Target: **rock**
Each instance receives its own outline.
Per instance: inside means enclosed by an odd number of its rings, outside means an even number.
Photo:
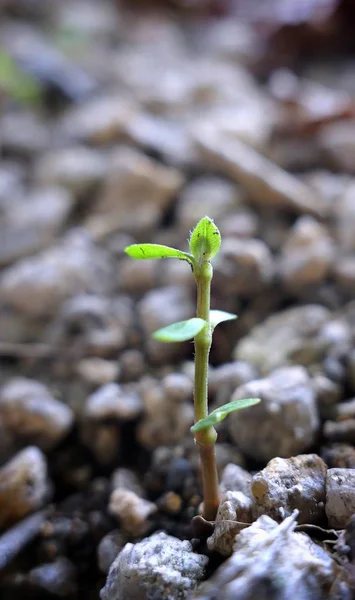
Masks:
[[[139,350],[133,349],[128,349],[123,351],[120,355],[119,365],[121,370],[121,381],[137,380],[143,375],[145,368],[145,363],[143,355]]]
[[[322,329],[330,320],[330,312],[323,306],[310,304],[285,310],[270,316],[262,323],[254,327],[237,345],[235,351],[235,358],[249,362],[259,368],[263,375],[275,368],[289,364],[295,363],[307,365],[320,361],[329,345],[329,341],[323,340],[321,335]]]
[[[26,197],[17,199],[9,206],[0,222],[0,267],[9,264],[22,257],[42,249],[54,242],[66,221],[72,208],[72,198],[63,188],[55,187],[43,187],[26,193]]]
[[[67,140],[75,140],[81,142],[86,142],[98,145],[105,144],[121,139],[124,135],[127,124],[135,113],[134,104],[131,100],[127,100],[117,95],[103,96],[94,98],[75,106],[67,111],[60,123],[57,135]]]
[[[3,271],[0,277],[0,303],[31,318],[46,318],[55,315],[63,301],[72,296],[82,293],[107,293],[111,287],[111,267],[106,253],[101,249],[95,246],[83,232],[75,230],[69,234],[58,244],[32,257],[22,259],[12,266]]]
[[[126,543],[121,533],[117,530],[113,530],[102,538],[98,546],[97,552],[99,569],[104,573],[107,574],[112,564],[116,558],[118,554],[123,548]]]
[[[171,167],[164,166],[134,149],[126,147],[120,147],[112,156],[108,169],[108,175],[105,187],[96,205],[92,216],[87,223],[90,228],[97,219],[114,219],[117,224],[116,231],[139,232],[155,227],[160,221],[162,214],[171,204],[174,197],[182,186],[183,178],[179,171]]]
[[[35,166],[35,177],[41,184],[62,186],[66,188],[78,199],[91,192],[104,180],[107,172],[107,157],[101,151],[83,146],[75,146],[63,149],[53,150],[42,155]]]
[[[324,460],[330,469],[334,468],[349,469],[355,469],[355,449],[353,445],[347,444],[337,444],[335,443],[322,448],[322,456]]]
[[[328,159],[332,166],[347,173],[355,173],[355,145],[354,141],[355,125],[355,120],[338,120],[336,122],[324,125],[318,135],[318,142],[321,149]]]
[[[253,475],[251,486],[252,495],[254,500],[254,514],[258,516],[265,514],[278,521],[290,516],[296,508],[299,514],[298,519],[300,524],[321,523],[324,518],[325,490],[327,467],[323,460],[317,454],[306,454],[284,459],[278,457],[271,460],[263,470]]]
[[[84,409],[84,417],[91,420],[98,421],[103,421],[107,419],[116,419],[123,422],[133,420],[139,416],[143,409],[143,403],[138,393],[128,384],[124,386],[112,382],[101,387],[88,397]]]
[[[186,375],[182,373],[170,373],[163,378],[161,383],[162,383],[163,391],[166,395],[166,398],[169,403],[176,403],[185,402],[191,400],[192,402],[193,394],[193,383],[191,379]]]
[[[104,467],[108,467],[112,468],[112,465],[117,463],[117,458],[119,455],[121,444],[120,424],[112,422],[103,423],[87,420],[82,424],[80,431],[80,438],[82,442],[94,457],[98,464]]]
[[[17,444],[21,441],[30,444],[34,444],[44,450],[49,450],[65,437],[73,425],[74,415],[72,411],[68,406],[54,398],[48,388],[39,382],[21,377],[17,377],[7,382],[0,390],[0,416],[6,429],[14,438]]]
[[[246,362],[238,361],[234,361],[217,366],[209,375],[209,394],[215,397],[216,404],[220,406],[228,402],[234,390],[240,385],[257,378],[258,374],[256,369],[253,366]]]
[[[110,496],[109,505],[108,509],[111,515],[119,519],[122,531],[128,535],[137,537],[146,534],[152,526],[149,519],[157,510],[157,506],[153,503],[145,499],[138,496],[135,492],[121,488],[115,488]]]
[[[343,421],[325,421],[323,428],[323,434],[326,440],[330,442],[334,442],[347,443],[351,444],[355,443],[355,418],[350,418]]]
[[[46,151],[50,143],[49,129],[47,127],[45,122],[34,112],[25,110],[17,111],[6,111],[0,122],[2,137],[2,148],[4,152],[28,158],[32,158],[34,154]]]
[[[223,471],[221,480],[220,485],[220,491],[225,492],[229,491],[242,492],[246,497],[251,497],[251,489],[252,475],[247,471],[237,464],[230,463],[226,465]]]
[[[191,230],[201,218],[201,215],[207,215],[216,221],[222,219],[225,215],[235,211],[243,198],[242,192],[235,184],[226,179],[214,176],[203,176],[194,180],[185,187],[182,192],[176,208],[176,217],[182,231]]]
[[[221,233],[222,239],[229,238],[235,238],[239,239],[254,238],[258,236],[260,225],[258,215],[254,211],[249,208],[241,208],[225,216],[218,222],[218,225]]]
[[[177,443],[185,437],[193,423],[193,405],[190,399],[185,402],[167,400],[165,390],[159,382],[147,376],[141,379],[140,385],[141,393],[144,406],[144,415],[142,421],[138,424],[137,431],[137,438],[142,445],[147,449],[153,449],[161,445],[165,445]]]
[[[19,197],[23,191],[23,186],[25,175],[25,169],[21,164],[16,162],[3,160],[0,169],[0,218],[2,218],[4,213],[13,207],[13,198]]]
[[[147,600],[154,597],[163,600],[187,600],[188,596],[198,585],[205,575],[208,559],[204,556],[193,553],[191,545],[188,541],[181,541],[160,531],[136,544],[126,544],[112,565],[105,586],[101,591],[101,600]]]
[[[346,188],[342,195],[337,198],[335,215],[335,230],[337,241],[346,251],[353,251],[355,247],[355,183],[352,181]]]
[[[151,338],[152,333],[158,329],[165,326],[191,317],[194,313],[194,308],[192,300],[186,289],[175,286],[167,286],[149,291],[138,304],[138,311],[143,327],[148,356],[151,361],[157,363],[165,363],[183,356],[185,344],[164,344]]]
[[[207,543],[209,550],[218,552],[224,556],[230,556],[232,553],[236,535],[249,524],[252,522],[252,516],[253,502],[249,497],[238,491],[226,491],[222,496],[216,517],[215,524],[215,528],[212,536],[208,538]]]
[[[120,372],[120,367],[118,361],[111,361],[97,357],[92,357],[88,358],[84,358],[77,363],[75,370],[80,379],[89,385],[95,387],[110,383],[116,380]]]
[[[302,289],[306,285],[320,285],[326,278],[332,262],[334,258],[334,245],[325,227],[321,225],[313,218],[309,216],[302,216],[297,220],[281,250],[281,255],[279,266],[281,277],[288,288],[295,290]]]
[[[217,21],[205,26],[202,32],[201,45],[203,50],[211,54],[213,57],[218,56],[231,59],[239,64],[248,65],[257,59],[261,50],[261,40],[253,29],[249,24],[239,21],[228,18],[222,18]]]
[[[255,150],[237,139],[225,136],[218,135],[212,130],[207,130],[203,133],[198,135],[197,143],[205,163],[209,166],[230,177],[243,186],[253,202],[260,206],[273,206],[293,210],[299,213],[308,213],[319,216],[321,203],[316,193],[308,186],[295,176],[285,171],[264,157]]]
[[[6,527],[18,521],[28,514],[33,512],[42,506],[48,498],[50,491],[50,486],[47,476],[47,465],[45,457],[41,451],[33,446],[26,448],[17,454],[0,469],[0,527]]]
[[[223,240],[221,249],[214,261],[214,273],[216,281],[216,286],[224,290],[225,294],[248,296],[255,294],[272,282],[274,274],[274,263],[272,255],[265,243],[260,240],[254,239],[242,239],[228,238]]]
[[[321,373],[316,373],[312,379],[312,387],[316,395],[319,413],[322,418],[330,418],[330,416],[334,414],[336,405],[340,400],[342,396],[342,389],[340,385]]]
[[[336,468],[328,469],[326,481],[326,500],[325,509],[328,520],[328,525],[330,528],[341,529],[345,528],[348,520],[352,516],[355,511],[355,469]]]
[[[134,317],[132,300],[125,296],[120,296],[112,299],[92,294],[81,294],[69,299],[63,304],[61,312],[48,330],[47,335],[48,340],[56,345],[62,345],[70,347],[73,353],[100,356],[104,356],[125,347],[128,343],[128,336],[133,326]]]
[[[45,509],[28,516],[23,519],[0,536],[0,573],[26,548],[26,546],[36,538],[40,532],[46,520],[47,513]]]
[[[146,152],[153,152],[163,159],[164,163],[178,168],[189,167],[197,162],[196,152],[191,137],[188,132],[183,119],[179,120],[169,118],[169,115],[162,117],[158,115],[143,112],[137,114],[127,123],[126,132],[128,139],[135,144],[144,148]]]
[[[76,593],[77,589],[77,570],[73,563],[65,557],[60,557],[52,562],[42,564],[30,570],[26,577],[32,588],[39,593],[48,593],[56,597],[64,597]]]
[[[125,467],[121,467],[116,469],[113,473],[111,477],[111,481],[113,490],[122,489],[134,492],[137,496],[144,497],[144,489],[142,485],[139,480],[138,475],[133,471]]]
[[[354,288],[355,278],[355,260],[353,255],[348,256],[342,256],[334,263],[332,271],[333,276],[338,289],[352,298],[352,292]]]
[[[319,420],[314,393],[306,370],[302,367],[293,366],[277,369],[266,378],[253,381],[245,384],[236,389],[231,399],[254,397],[261,398],[261,403],[249,409],[230,414],[227,424],[229,433],[239,449],[249,457],[259,461],[267,461],[276,456],[287,457],[301,453],[311,447],[315,440],[319,430]]]
[[[279,525],[268,516],[262,516],[254,523],[240,532],[236,537],[233,555],[222,564],[210,580],[200,588],[193,598],[197,600],[213,600],[218,597],[227,600],[255,600],[255,598],[273,600],[296,598],[300,600],[335,600],[338,596],[332,593],[336,587],[335,580],[341,569],[328,553],[303,533],[294,533],[296,513],[287,518]],[[350,594],[340,596],[346,600],[350,600]]]

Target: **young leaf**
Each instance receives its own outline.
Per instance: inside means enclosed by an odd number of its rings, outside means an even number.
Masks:
[[[148,244],[134,244],[129,246],[125,248],[125,253],[131,257],[135,259],[154,259],[173,258],[177,258],[182,260],[186,260],[192,264],[193,258],[190,254],[180,251],[180,250],[163,245],[155,244]]]
[[[248,408],[259,403],[261,399],[257,398],[249,398],[247,399],[237,399],[230,402],[218,408],[213,411],[205,418],[200,420],[193,426],[190,429],[193,434],[201,430],[205,429],[218,423],[225,419],[230,413],[243,409]]]
[[[174,323],[166,327],[160,329],[153,333],[154,339],[165,342],[180,342],[189,340],[195,337],[202,329],[206,325],[206,321],[200,318],[191,318],[191,319],[184,321]]]
[[[211,310],[210,313],[210,322],[212,326],[212,328],[214,328],[220,323],[226,321],[233,320],[237,318],[237,315],[223,311],[219,310]]]
[[[192,232],[189,243],[191,253],[195,259],[200,262],[204,260],[209,260],[215,256],[219,250],[221,242],[221,238],[220,233],[217,227],[214,223],[213,220],[206,216],[200,220]]]

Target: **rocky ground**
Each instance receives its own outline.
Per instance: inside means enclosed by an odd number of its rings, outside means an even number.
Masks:
[[[0,127],[3,158],[0,169],[0,589],[1,600],[99,599],[118,600],[308,599],[335,600],[355,598],[355,181],[355,66],[351,32],[351,2],[309,2],[308,15],[299,15],[296,4],[285,2],[294,19],[271,3],[268,15],[241,2],[172,3],[168,11],[105,1],[75,0],[45,2],[16,0],[0,3]],[[194,315],[195,290],[189,267],[184,262],[134,262],[123,253],[128,243],[153,241],[186,249],[189,229],[205,214],[215,219],[224,241],[215,262],[211,305],[239,314],[239,320],[216,329],[211,357],[210,384],[211,410],[234,398],[261,397],[260,405],[231,416],[220,425],[217,451],[222,497],[215,525],[197,517],[201,498],[198,458],[191,434],[193,361],[191,344],[164,345],[150,338],[154,329]]]

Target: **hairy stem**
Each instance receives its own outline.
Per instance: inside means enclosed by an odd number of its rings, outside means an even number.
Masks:
[[[206,261],[195,267],[194,274],[197,285],[197,311],[196,316],[205,320],[207,325],[195,336],[195,372],[194,395],[195,423],[208,416],[208,377],[209,355],[212,339],[212,329],[210,323],[210,289],[213,272],[211,264]],[[195,441],[199,447],[202,472],[204,503],[203,516],[208,520],[214,520],[218,509],[219,499],[218,479],[215,455],[215,443],[217,435],[213,426],[195,433]]]

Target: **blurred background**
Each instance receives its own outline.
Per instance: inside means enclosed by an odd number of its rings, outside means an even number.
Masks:
[[[0,551],[5,530],[52,501],[51,517],[40,517],[41,534],[27,555],[0,579],[1,598],[96,598],[109,564],[97,550],[102,537],[118,526],[108,507],[114,469],[130,467],[141,475],[147,497],[155,501],[166,493],[172,461],[186,457],[190,486],[173,517],[161,500],[156,525],[183,538],[200,501],[196,457],[188,431],[192,421],[192,344],[165,345],[152,341],[151,332],[167,324],[193,316],[196,290],[189,269],[183,262],[134,262],[123,253],[129,243],[154,241],[186,249],[189,231],[204,214],[214,218],[223,236],[223,246],[214,264],[212,307],[238,313],[238,321],[216,329],[211,357],[211,408],[228,401],[234,388],[284,365],[304,365],[319,399],[320,423],[304,439],[320,436],[327,442],[354,442],[354,418],[350,433],[333,425],[323,430],[323,420],[334,418],[329,406],[355,394],[355,118],[355,2],[348,0],[126,0],[0,0]],[[245,464],[233,434],[221,426],[219,468],[230,462]],[[267,452],[256,456],[253,437],[249,436],[242,451],[261,465],[271,458]],[[328,447],[328,466],[339,465]],[[355,467],[352,445],[346,466]],[[27,537],[13,549],[14,555],[31,539]],[[116,553],[129,536],[116,542]]]

